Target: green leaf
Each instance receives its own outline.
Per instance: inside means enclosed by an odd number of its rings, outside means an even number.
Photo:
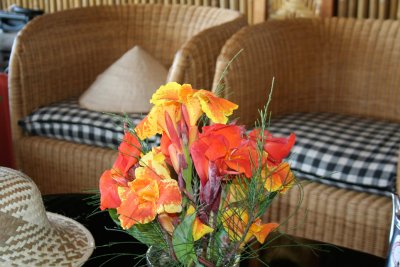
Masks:
[[[116,209],[108,209],[109,214],[113,221],[119,226],[120,226],[120,221],[119,223],[118,215]]]
[[[131,235],[139,241],[149,246],[153,245],[165,249],[168,247],[163,237],[162,231],[158,223],[154,222],[155,221],[145,224],[136,224],[130,228],[125,230],[125,231]],[[110,216],[117,225],[120,226],[120,224],[116,210],[117,209],[109,209]]]
[[[172,241],[175,253],[178,259],[182,264],[187,265],[192,262],[199,264],[195,252],[194,245],[194,241],[192,231],[193,225],[196,217],[196,213],[186,216],[182,223],[177,226],[173,234]]]

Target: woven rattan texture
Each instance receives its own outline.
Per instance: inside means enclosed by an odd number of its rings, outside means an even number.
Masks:
[[[97,75],[103,71],[129,49],[135,45],[142,47],[170,70],[170,80],[182,83],[191,83],[194,87],[211,89],[216,60],[225,41],[235,32],[246,24],[246,19],[239,12],[215,8],[179,5],[148,5],[103,6],[73,9],[41,16],[24,28],[16,40],[11,58],[9,78],[13,140],[18,167],[34,179],[43,193],[68,192],[79,192],[84,188],[97,188],[97,181],[105,166],[109,166],[115,153],[110,150],[100,150],[85,146],[76,146],[41,138],[30,139],[22,134],[16,122],[38,107],[77,96],[84,92],[95,79]],[[101,164],[94,161],[100,158]],[[61,180],[61,184],[54,187]]]
[[[314,240],[321,241],[361,251],[381,257],[386,259],[390,224],[392,213],[392,208],[390,198],[366,193],[362,193],[350,190],[336,188],[332,186],[325,185],[317,183],[308,183],[303,187],[304,199],[300,203],[300,192],[299,187],[295,187],[288,193],[279,198],[272,205],[265,217],[267,221],[274,221],[285,222],[281,227],[284,232],[289,234]]]
[[[42,137],[35,136],[20,139],[18,144],[20,151],[20,160],[24,171],[29,171],[31,177],[35,177],[35,182],[39,187],[43,194],[73,192],[87,192],[98,188],[98,184],[99,178],[103,171],[111,167],[117,156],[117,152],[111,149],[102,148]]]
[[[272,116],[297,112],[323,112],[344,114],[400,122],[400,34],[400,21],[363,20],[327,18],[325,19],[298,19],[267,22],[242,29],[228,41],[221,52],[217,65],[214,88],[226,65],[240,49],[244,49],[238,59],[232,63],[229,72],[224,79],[225,85],[225,96],[240,106],[234,116],[239,117],[241,122],[251,126],[258,117],[258,110],[265,105],[270,90],[272,78],[276,77],[271,105]],[[381,256],[386,257],[387,242],[390,225],[390,208],[391,202],[389,198],[345,190],[315,183],[305,188],[305,199],[301,206],[309,211],[308,219],[293,219],[289,226],[298,228],[288,231],[300,236],[348,247]],[[284,220],[289,211],[294,211],[295,202],[288,204],[286,197],[292,198],[290,193],[278,200],[280,206],[270,212]]]

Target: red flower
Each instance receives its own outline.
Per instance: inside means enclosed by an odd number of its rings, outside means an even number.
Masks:
[[[122,141],[118,149],[119,150],[119,154],[113,166],[113,169],[116,169],[122,172],[122,176],[127,177],[130,169],[137,163],[138,163],[139,157],[141,153],[141,146],[136,136],[130,132],[126,132]]]
[[[119,154],[111,170],[108,170],[103,173],[100,179],[100,184],[99,184],[101,196],[100,205],[101,210],[109,208],[116,208],[120,206],[121,202],[120,198],[118,194],[118,187],[128,187],[128,182],[134,180],[134,171],[130,169],[137,164],[139,157],[141,153],[141,148],[140,144],[135,135],[129,132],[126,132],[122,141],[119,147]]]
[[[289,155],[290,151],[294,144],[296,138],[294,133],[291,133],[289,137],[273,137],[271,133],[266,130],[264,132],[265,145],[264,143],[264,151],[268,153],[267,161],[269,165],[275,166],[280,164],[284,158],[285,158]],[[261,139],[260,133],[261,135],[260,129],[255,129],[250,132],[249,136],[250,142],[252,142],[254,146],[256,146],[256,142]]]
[[[193,143],[190,150],[196,170],[200,178],[203,187],[209,179],[210,171],[210,162],[214,163],[218,170],[216,175],[220,176],[232,174],[243,174],[250,178],[252,174],[252,169],[257,160],[257,153],[253,146],[247,140],[243,138],[244,128],[239,126],[233,125],[213,124],[215,125],[203,127],[203,132],[199,135],[199,139]]]

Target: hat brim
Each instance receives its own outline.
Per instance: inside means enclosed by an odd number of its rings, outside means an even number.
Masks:
[[[76,221],[70,218],[54,213],[50,212],[46,212],[48,218],[53,228],[57,231],[59,236],[66,239],[63,240],[68,242],[64,244],[66,255],[65,261],[72,264],[72,266],[80,266],[84,264],[89,258],[93,252],[95,246],[95,242],[93,237],[91,233],[83,225]],[[54,243],[55,239],[50,241]]]

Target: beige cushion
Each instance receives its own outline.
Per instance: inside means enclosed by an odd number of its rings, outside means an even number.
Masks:
[[[149,111],[151,107],[150,100],[153,93],[162,85],[166,82],[168,70],[138,45],[127,52],[107,69],[97,77],[93,84],[81,96],[79,100],[81,107],[92,110],[105,112],[124,113],[132,113],[139,112],[144,113]]]

